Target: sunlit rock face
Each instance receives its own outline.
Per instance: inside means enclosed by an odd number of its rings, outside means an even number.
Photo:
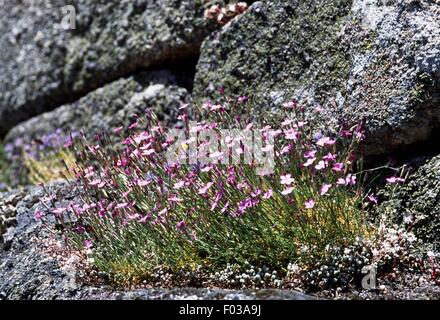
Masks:
[[[195,80],[195,100],[204,100],[207,93],[212,97],[217,96],[218,88],[223,87],[227,94],[244,94],[252,96],[257,106],[278,108],[282,102],[294,98],[299,100],[311,111],[317,106],[322,107],[324,116],[323,127],[330,128],[341,122],[353,123],[365,120],[367,132],[367,154],[384,154],[430,138],[439,130],[440,108],[440,23],[439,4],[433,0],[411,1],[381,1],[359,0],[280,1],[275,0],[255,2],[246,13],[236,18],[204,42]]]

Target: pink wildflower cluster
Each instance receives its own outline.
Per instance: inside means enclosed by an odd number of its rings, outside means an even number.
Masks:
[[[168,135],[170,129],[163,127],[151,111],[139,116],[127,128],[119,127],[91,144],[83,138],[72,144],[80,164],[73,170],[84,193],[83,203],[64,208],[54,208],[53,212],[57,217],[70,212],[77,218],[73,232],[80,235],[82,246],[88,239],[87,247],[98,251],[102,242],[106,257],[122,255],[120,247],[132,248],[133,241],[140,247],[135,251],[146,264],[176,265],[209,259],[221,262],[244,259],[257,260],[263,257],[270,262],[294,258],[298,244],[311,242],[317,245],[342,241],[358,236],[365,227],[359,207],[358,179],[354,171],[356,145],[363,129],[359,126],[346,129],[336,136],[316,135],[313,125],[304,120],[303,113],[294,102],[285,104],[286,117],[282,123],[254,123],[244,117],[236,117],[237,104],[246,103],[247,99],[235,99],[218,104],[206,103],[201,108],[201,118],[206,119],[184,129],[188,136],[182,140]],[[259,173],[255,159],[247,163],[226,161],[227,156],[221,149],[206,149],[208,131],[221,131],[224,127],[234,128],[242,132],[256,131],[262,136],[264,152],[275,152],[273,171],[266,173]],[[208,158],[216,161],[185,163],[178,160],[170,162],[165,155],[172,149],[178,154],[190,150],[191,144],[196,144],[195,152],[205,153]],[[236,136],[225,136],[224,143],[243,157],[250,146]],[[179,109],[179,117],[188,125],[188,105]],[[120,150],[109,149],[115,139],[123,142]]]

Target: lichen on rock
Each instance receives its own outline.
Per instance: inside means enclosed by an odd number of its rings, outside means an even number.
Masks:
[[[300,100],[310,110],[317,106],[323,107],[325,116],[322,127],[327,129],[343,122],[355,123],[364,120],[367,129],[366,154],[384,154],[429,139],[438,126],[440,116],[439,111],[440,52],[438,48],[440,41],[440,18],[438,14],[438,4],[431,0],[390,2],[363,0],[276,1],[255,2],[245,14],[238,17],[204,42],[195,80],[195,100],[200,101],[207,95],[215,98],[218,87],[224,87],[226,94],[246,94],[252,96],[257,108],[271,107],[276,109],[281,103],[293,98]]]
[[[383,195],[386,200],[379,206],[379,211],[396,223],[404,225],[413,231],[417,237],[428,243],[440,246],[440,155],[427,161],[421,166],[409,177],[407,182],[397,188],[393,186],[382,191]]]
[[[97,134],[110,131],[120,125],[129,125],[136,114],[141,114],[148,108],[152,109],[166,122],[176,121],[177,111],[181,104],[192,102],[188,90],[179,85],[182,81],[182,76],[166,70],[150,72],[145,72],[126,78],[120,79],[94,91],[73,103],[64,105],[54,110],[33,118],[14,127],[9,133],[5,140],[6,144],[14,144],[15,140],[20,139],[21,144],[30,142],[52,132],[68,135],[72,132],[82,131],[87,137],[92,138]]]
[[[15,1],[1,0],[0,5],[0,28],[4,31],[0,36],[0,137],[5,135],[10,128],[20,122],[59,106],[76,100],[87,93],[121,77],[132,75],[140,70],[165,63],[170,64],[197,58],[200,44],[204,38],[216,26],[203,20],[204,5],[200,2],[174,0],[156,1],[100,1],[82,0],[78,1],[60,0]],[[63,17],[62,8],[68,4],[74,4],[76,11],[76,28],[72,30],[64,30],[61,25]]]

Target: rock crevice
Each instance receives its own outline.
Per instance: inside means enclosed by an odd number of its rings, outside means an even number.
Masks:
[[[4,136],[8,130],[18,123],[67,103],[71,103],[91,91],[119,78],[129,76],[141,70],[162,64],[178,64],[197,59],[202,40],[214,27],[203,19],[203,5],[197,1],[180,1],[176,0],[156,1],[98,1],[82,0],[73,2],[76,8],[76,30],[64,30],[61,25],[62,17],[61,9],[72,1],[62,0],[42,0],[17,2],[2,0],[0,8],[0,29],[4,31],[0,37],[0,136]]]

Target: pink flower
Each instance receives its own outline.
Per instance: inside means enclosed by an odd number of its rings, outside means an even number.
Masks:
[[[310,151],[306,151],[304,154],[304,157],[307,159],[315,159],[316,151],[314,150],[308,150]]]
[[[138,158],[140,156],[140,152],[139,149],[135,149],[131,154],[130,156],[133,158]]]
[[[187,107],[190,105],[188,104],[182,104],[179,108],[179,110],[183,110],[188,108]]]
[[[263,194],[263,198],[266,199],[270,199],[273,195],[273,191],[274,190],[270,189],[268,191]]]
[[[81,216],[81,215],[83,211],[81,207],[78,205],[76,204],[72,206],[72,210],[73,210],[75,215],[77,216]]]
[[[221,110],[223,109],[224,111],[224,107],[221,105],[214,105],[210,107],[210,111],[214,111]]]
[[[262,192],[261,189],[257,188],[257,189],[254,190],[256,191],[251,192],[251,196],[252,198],[256,198],[260,196]]]
[[[185,229],[186,228],[186,224],[185,221],[181,220],[183,221],[178,222],[176,226],[176,229],[181,231]]]
[[[88,250],[90,250],[93,246],[93,242],[91,240],[87,239],[85,240],[84,241],[84,247]]]
[[[347,184],[350,185],[355,185],[356,183],[356,176],[352,174],[348,174],[350,175],[347,175],[346,180]]]
[[[45,216],[44,212],[40,210],[36,210],[34,213],[34,217],[36,220],[40,220],[41,219]]]
[[[362,123],[358,124],[358,125],[355,130],[355,136],[358,141],[362,141],[365,137],[364,131]]]
[[[203,187],[199,189],[198,193],[202,195],[206,194],[209,189],[211,188],[214,183],[215,182],[210,182],[208,183]]]
[[[336,154],[328,153],[327,155],[323,157],[323,160],[331,162],[329,161],[335,161],[337,157]]]
[[[250,99],[246,96],[239,96],[237,100],[238,100],[238,102],[242,103],[247,101]]]
[[[96,208],[96,204],[92,203],[94,204],[84,204],[82,209],[83,211],[87,211],[91,209]]]
[[[305,208],[307,209],[311,209],[315,207],[316,202],[312,199],[311,199],[305,202]]]
[[[151,213],[149,213],[139,219],[138,222],[142,224],[144,224],[150,220],[151,220],[152,216]]]
[[[293,120],[291,119],[288,119],[284,120],[281,124],[282,127],[287,126],[291,124],[292,124]]]
[[[96,179],[92,181],[88,184],[92,186],[97,186],[101,184],[103,182],[99,179]]]
[[[303,127],[308,123],[304,121],[300,121],[295,125],[297,128],[301,128]]]
[[[378,198],[371,194],[371,195],[368,196],[368,199],[371,203],[378,204]]]
[[[332,170],[336,172],[341,172],[343,170],[344,166],[342,163],[335,163],[333,166]]]
[[[65,208],[55,208],[57,209],[53,209],[52,212],[54,214],[57,216],[58,216],[64,213],[67,209]]]
[[[94,145],[96,146],[87,146],[87,150],[88,149],[90,153],[95,154],[96,154],[96,151],[100,149],[100,146],[98,145]]]
[[[405,181],[405,180],[399,177],[398,177],[392,176],[394,177],[390,177],[386,179],[387,182],[391,184],[402,183]]]
[[[218,201],[213,201],[211,205],[211,206],[210,210],[213,211],[216,209],[219,203]]]
[[[141,187],[147,186],[153,181],[149,180],[138,180],[137,183],[138,186]]]
[[[268,152],[272,150],[273,150],[274,146],[272,145],[268,145],[264,147],[261,149],[263,152]]]
[[[297,141],[299,137],[300,133],[294,129],[290,129],[285,132],[285,137],[288,141],[289,140]]]
[[[222,214],[226,212],[229,207],[230,203],[228,201],[223,208],[222,208],[220,212],[222,213]]]
[[[336,141],[331,139],[328,137],[322,137],[324,138],[320,138],[316,143],[317,145],[322,147],[335,144]]]
[[[315,161],[315,158],[311,158],[313,159],[308,159],[303,165],[304,167],[308,167],[312,165]]]
[[[325,184],[321,187],[320,194],[322,196],[328,193],[328,192],[332,186],[332,184]]]
[[[206,165],[199,171],[206,173],[206,172],[210,172],[213,168],[214,167],[210,164]]]
[[[138,122],[135,122],[131,124],[128,128],[129,129],[134,129],[138,126]]]
[[[281,151],[281,155],[283,155],[289,153],[292,149],[293,148],[291,144],[288,145],[283,147]]]
[[[185,181],[181,180],[181,181],[175,183],[174,187],[173,188],[177,190],[178,190],[184,187],[185,185]]]
[[[279,178],[281,178],[281,184],[284,185],[290,185],[295,181],[291,176],[291,174],[285,174],[287,175],[283,175]]]
[[[351,137],[353,135],[352,132],[346,129],[342,129],[339,134],[340,134],[341,137],[346,137],[344,138]]]
[[[141,132],[140,134],[136,135],[133,139],[136,144],[140,144],[143,141],[148,140],[152,138],[150,134],[146,132]]]
[[[73,144],[73,139],[70,137],[69,137],[64,145],[64,148],[68,148],[72,147],[74,143]]]
[[[197,141],[197,138],[193,137],[185,141],[185,144],[189,145]]]
[[[221,159],[223,158],[224,154],[223,152],[218,151],[213,153],[210,156],[210,158]]]
[[[88,178],[89,178],[93,176],[94,174],[94,168],[92,167],[87,167],[89,168],[85,169],[84,174],[85,172],[85,176],[83,177]]]
[[[352,174],[348,174],[344,180],[344,178],[340,178],[337,180],[337,184],[340,185],[355,185],[356,183],[356,176]]]
[[[130,187],[128,190],[123,193],[122,192],[122,197],[125,198],[132,192],[132,190]]]
[[[155,153],[155,150],[153,149],[144,148],[140,148],[141,150],[141,154],[144,156],[149,156]]]
[[[240,190],[244,189],[249,185],[245,182],[243,182],[238,184],[237,185],[237,189]]]
[[[127,159],[125,158],[123,158],[117,161],[117,166],[120,167],[125,167],[128,163]]]
[[[127,207],[130,205],[127,203],[119,203],[121,204],[117,204],[116,208],[118,209],[122,209]]]
[[[298,105],[297,101],[293,100],[289,101],[283,104],[282,106],[285,108],[289,109],[293,109]]]
[[[339,185],[346,185],[346,180],[343,178],[339,178],[336,183]]]
[[[288,188],[282,191],[281,194],[284,195],[288,195],[292,193],[294,189],[294,187],[289,187],[291,188]]]
[[[123,130],[123,126],[121,126],[116,128],[112,131],[116,134],[118,134]]]
[[[168,201],[176,203],[179,203],[183,201],[182,199],[176,196],[172,196],[168,198]]]
[[[321,160],[315,167],[316,170],[321,170],[326,168],[327,167],[327,163],[326,165],[325,161]]]
[[[239,205],[238,211],[241,216],[248,208],[250,208],[254,207],[256,203],[251,199],[249,198],[240,202]]]

